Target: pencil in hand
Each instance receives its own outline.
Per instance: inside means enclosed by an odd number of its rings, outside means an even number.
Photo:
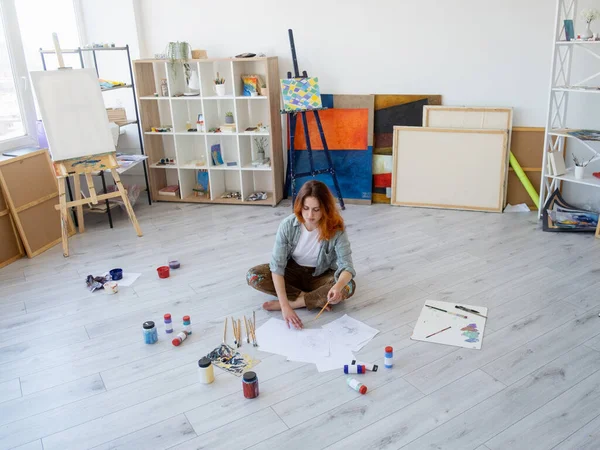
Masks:
[[[317,315],[313,321],[317,320],[319,317],[327,307],[329,305],[329,301],[327,301],[327,302],[323,307],[319,313]]]

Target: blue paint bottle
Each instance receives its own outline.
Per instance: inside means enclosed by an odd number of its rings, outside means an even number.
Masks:
[[[158,336],[156,327],[154,321],[147,321],[143,323],[143,330],[144,342],[147,344],[155,344],[158,340]]]

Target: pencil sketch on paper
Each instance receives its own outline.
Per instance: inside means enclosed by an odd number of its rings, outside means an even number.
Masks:
[[[462,335],[466,337],[465,342],[473,343],[475,342],[479,342],[479,334],[480,334],[475,323],[472,323],[462,328],[461,327]]]
[[[358,334],[358,328],[356,327],[351,326],[347,325],[344,325],[340,328],[344,330],[346,335],[353,336],[357,334]]]

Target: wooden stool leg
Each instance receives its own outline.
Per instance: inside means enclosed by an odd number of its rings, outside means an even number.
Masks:
[[[66,178],[61,176],[58,180],[59,203],[60,207],[61,227],[63,254],[65,257],[69,257],[68,240],[68,232],[67,228],[68,222],[68,218],[66,196],[66,190],[65,186]]]
[[[121,197],[125,205],[127,212],[132,223],[136,231],[137,235],[141,237],[143,234],[140,227],[132,207],[129,201],[126,190],[124,188],[121,182],[120,177],[116,170],[117,169],[112,169],[111,172],[118,190],[121,194]]]
[[[77,205],[76,207],[79,233],[83,233],[85,231],[84,222],[83,209],[83,205]],[[75,201],[81,200],[82,196],[81,195],[81,190],[80,175],[76,173],[73,175],[75,194]]]
[[[97,196],[93,182],[92,175],[89,173],[85,173],[85,177],[86,179],[91,201],[93,205],[98,204],[98,202]]]

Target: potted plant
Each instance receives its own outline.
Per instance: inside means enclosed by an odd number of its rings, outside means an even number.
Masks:
[[[592,21],[600,17],[600,12],[595,9],[586,9],[581,12],[581,16],[586,22],[587,26],[584,32],[579,34],[582,39],[591,39],[593,36],[590,26]]]
[[[260,137],[262,138],[254,138],[255,145],[257,150],[257,160],[261,162],[265,160],[266,149],[268,142],[268,140],[264,137]]]
[[[225,79],[221,77],[220,76],[218,72],[217,71],[217,75],[215,79],[214,78],[215,90],[217,96],[225,96]]]
[[[572,157],[575,165],[574,170],[574,175],[576,179],[583,179],[584,175],[584,170],[591,160],[592,159],[586,161],[580,160],[573,154],[572,153]]]
[[[169,66],[170,66],[174,77],[176,74],[176,63],[182,63],[186,80],[186,84],[190,83],[189,82],[190,72],[191,69],[188,61],[191,50],[190,44],[186,42],[169,42],[166,52],[167,56],[169,60]]]
[[[232,112],[226,112],[225,117],[225,123],[229,124],[233,124],[234,123],[233,114]]]

